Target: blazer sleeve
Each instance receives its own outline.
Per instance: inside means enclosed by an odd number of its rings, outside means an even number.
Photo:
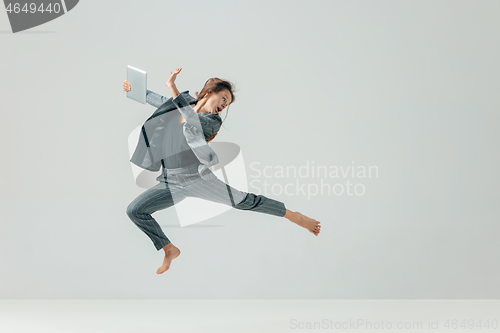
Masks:
[[[156,93],[149,90],[147,90],[146,95],[146,102],[151,105],[157,108],[159,107],[170,99],[171,99]]]

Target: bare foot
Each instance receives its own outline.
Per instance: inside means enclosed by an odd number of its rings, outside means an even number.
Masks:
[[[284,217],[288,219],[292,222],[308,230],[315,235],[318,236],[321,228],[320,222],[314,219],[308,217],[304,215],[299,212],[293,212],[287,209]]]
[[[161,267],[157,270],[156,274],[161,274],[168,270],[173,259],[177,258],[180,254],[180,250],[171,243],[170,243],[163,247],[164,252],[165,250],[165,255],[163,263]]]

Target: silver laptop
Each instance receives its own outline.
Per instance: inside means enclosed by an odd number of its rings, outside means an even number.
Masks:
[[[127,97],[142,103],[145,104],[146,102],[147,78],[147,74],[146,72],[136,68],[128,65],[127,68],[127,80],[130,84],[131,90],[127,92]]]

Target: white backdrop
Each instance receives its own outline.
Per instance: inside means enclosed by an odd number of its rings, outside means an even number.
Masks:
[[[4,9],[0,10],[0,69],[1,137],[3,141],[0,236],[0,298],[175,298],[500,298],[498,176],[500,46],[499,1],[101,1],[85,0],[63,17],[13,35]],[[134,184],[127,147],[127,136],[155,110],[126,98],[121,86],[128,64],[148,71],[148,88],[169,96],[165,83],[171,70],[184,67],[176,82],[180,90],[199,91],[207,79],[214,76],[230,80],[237,86],[236,99],[216,140],[237,143],[241,148],[248,174],[249,190],[284,202],[287,208],[304,213],[322,222],[322,231],[318,237],[276,216],[233,210],[196,225],[181,229],[174,208],[153,214],[169,237],[182,253],[163,276],[155,273],[164,256],[125,214],[127,205],[144,190]],[[280,168],[297,169],[306,165],[348,171],[345,176],[280,176]],[[372,166],[371,177],[359,177],[358,171]],[[363,193],[347,194],[347,181]],[[337,184],[337,193],[315,192],[323,184],[323,192]]]

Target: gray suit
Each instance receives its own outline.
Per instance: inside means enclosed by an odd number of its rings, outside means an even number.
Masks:
[[[190,105],[195,103],[196,99],[189,95],[189,91],[184,91],[174,99],[164,97],[151,91],[147,90],[146,102],[158,108],[151,117],[148,118],[142,127],[140,137],[135,151],[130,161],[142,168],[152,171],[158,171],[160,167],[169,168],[169,166],[165,165],[165,160],[180,152],[176,145],[172,145],[172,141],[176,141],[180,144],[183,140],[187,143],[188,149],[192,151],[200,162],[199,171],[201,177],[206,178],[209,174],[204,173],[209,167],[218,163],[218,157],[206,142],[207,138],[218,132],[222,123],[222,119],[217,115],[209,113],[196,113]],[[182,124],[182,136],[176,137],[169,136],[170,132],[165,130],[167,126],[171,125],[180,114],[185,118],[186,122]]]
[[[127,213],[130,218],[153,242],[158,251],[170,242],[155,219],[150,215],[155,212],[170,207],[187,197],[195,197],[231,206],[241,210],[248,210],[283,217],[286,212],[285,206],[282,202],[259,195],[240,191],[219,180],[212,172],[209,167],[218,163],[217,155],[204,140],[219,131],[222,120],[218,115],[210,114],[197,114],[190,105],[197,101],[186,90],[174,99],[165,97],[147,90],[147,102],[158,108],[151,117],[147,119],[142,128],[142,135],[131,160],[134,164],[151,171],[158,171],[162,165],[162,175],[157,178],[159,184],[145,191],[130,203],[127,209]],[[179,113],[187,120],[180,126],[177,121]]]

